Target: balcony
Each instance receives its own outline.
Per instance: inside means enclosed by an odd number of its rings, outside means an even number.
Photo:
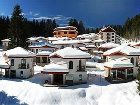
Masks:
[[[77,66],[77,71],[81,72],[85,71],[85,66]]]
[[[19,64],[18,67],[18,69],[29,69],[29,64]]]

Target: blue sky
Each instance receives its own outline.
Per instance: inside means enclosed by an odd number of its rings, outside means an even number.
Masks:
[[[23,14],[29,19],[35,18],[36,19],[42,19],[52,18],[57,20],[61,25],[64,25],[68,22],[66,21],[72,17],[75,18],[79,20],[83,20],[84,24],[89,27],[98,27],[102,26],[106,24],[123,24],[128,17],[132,17],[140,13],[140,0],[0,0],[0,15],[10,16],[12,12],[13,8],[16,4],[19,4],[21,7],[23,11]]]

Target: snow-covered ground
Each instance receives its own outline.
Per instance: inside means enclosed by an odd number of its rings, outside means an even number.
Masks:
[[[5,105],[16,105],[20,104],[41,105],[140,105],[140,96],[136,93],[137,85],[135,81],[129,82],[128,83],[112,84],[108,83],[103,77],[104,71],[97,70],[95,71],[88,72],[89,76],[89,80],[87,84],[65,87],[43,87],[42,84],[43,84],[45,79],[49,77],[45,74],[36,73],[34,77],[24,80],[16,79],[12,79],[0,78],[0,105],[4,104]],[[36,69],[39,69],[39,66],[36,66]]]

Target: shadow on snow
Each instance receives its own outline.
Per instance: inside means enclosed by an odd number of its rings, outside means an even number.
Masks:
[[[1,91],[0,94],[0,104],[3,105],[26,105],[28,104],[24,103],[21,104],[19,100],[14,96],[9,96],[3,91]]]

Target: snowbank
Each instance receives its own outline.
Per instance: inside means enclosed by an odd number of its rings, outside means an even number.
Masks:
[[[7,97],[0,100],[2,104],[3,103],[9,99],[5,98],[11,97],[15,98],[16,102],[22,104],[20,103],[25,103],[31,105],[139,105],[140,96],[136,93],[137,86],[135,81],[129,82],[128,83],[112,84],[108,83],[102,76],[99,75],[103,73],[102,71],[96,71],[93,73],[93,72],[88,75],[89,76],[89,80],[88,84],[76,85],[77,86],[61,87],[62,88],[56,87],[43,87],[42,84],[43,84],[45,80],[49,78],[48,75],[42,74],[37,74],[33,77],[29,79],[24,80],[14,79],[9,79],[1,78],[0,83],[0,97],[4,97],[6,96]],[[13,101],[14,103],[14,99],[12,100],[7,102],[6,104],[12,104]]]

